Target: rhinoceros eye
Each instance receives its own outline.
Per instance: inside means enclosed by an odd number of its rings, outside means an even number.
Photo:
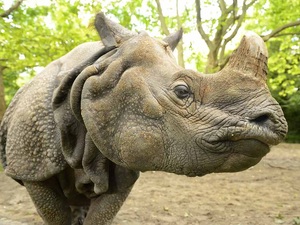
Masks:
[[[189,87],[188,87],[185,85],[181,85],[183,84],[179,85],[178,85],[174,87],[174,91],[176,95],[179,99],[184,99],[189,97],[191,93]]]

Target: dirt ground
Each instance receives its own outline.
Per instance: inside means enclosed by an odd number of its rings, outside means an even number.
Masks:
[[[213,174],[194,178],[159,172],[151,172],[143,173],[133,189],[130,195],[115,219],[112,225],[138,225],[142,224],[151,225],[169,224],[176,225],[189,225],[193,224],[208,225],[270,225],[277,224],[300,225],[300,144],[282,144],[273,148],[271,152],[258,165],[243,172],[230,174]],[[42,224],[24,188],[0,172],[0,225],[38,225]]]

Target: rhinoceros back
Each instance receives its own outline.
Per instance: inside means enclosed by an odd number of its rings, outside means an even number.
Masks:
[[[67,164],[62,154],[60,136],[57,126],[54,120],[53,112],[51,103],[53,92],[62,78],[66,71],[70,70],[100,49],[103,46],[98,42],[91,42],[80,45],[61,58],[51,63],[29,83],[20,89],[15,96],[7,110],[3,118],[0,131],[0,151],[2,163],[5,169],[6,174],[17,180],[24,180],[31,181],[44,180],[58,173],[66,168]]]

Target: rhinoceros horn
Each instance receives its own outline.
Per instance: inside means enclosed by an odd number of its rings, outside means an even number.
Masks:
[[[224,68],[224,69],[219,72],[224,73],[228,73],[225,71],[233,71],[231,70],[237,71],[245,75],[254,76],[261,80],[265,82],[267,78],[268,66],[267,68],[268,53],[265,44],[260,36],[253,32],[248,32],[243,38],[238,48],[234,52],[229,60],[228,64]]]

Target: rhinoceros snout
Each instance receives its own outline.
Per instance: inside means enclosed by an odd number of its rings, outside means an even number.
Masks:
[[[284,139],[286,135],[288,130],[288,126],[282,111],[279,105],[277,103],[273,105],[272,106],[272,107],[267,108],[253,111],[247,118],[250,124],[262,131],[266,133],[261,137],[268,136],[270,133],[269,138],[266,138],[266,143],[271,145],[275,145],[279,143]]]

